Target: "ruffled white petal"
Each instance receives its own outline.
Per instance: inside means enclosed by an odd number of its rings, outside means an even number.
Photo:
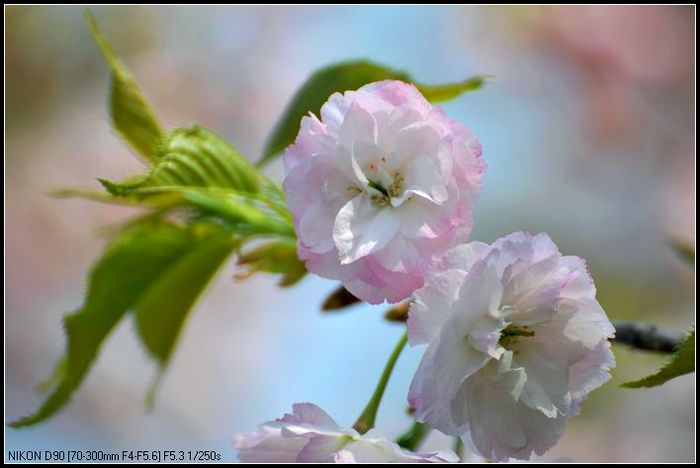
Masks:
[[[340,427],[330,416],[317,406],[310,403],[298,403],[293,406],[293,412],[273,421],[261,425],[257,432],[234,436],[232,443],[242,462],[271,463],[330,463],[397,462],[410,463],[433,462],[454,462],[459,461],[456,455],[450,451],[431,453],[417,453],[406,450],[386,438],[374,428],[361,436],[357,431]]]
[[[382,249],[393,239],[399,228],[399,220],[393,211],[380,209],[375,206],[365,197],[356,197],[348,202],[339,212],[336,218],[333,231],[333,239],[340,255],[341,264],[348,264]]]

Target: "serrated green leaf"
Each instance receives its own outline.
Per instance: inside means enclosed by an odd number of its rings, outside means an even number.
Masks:
[[[296,251],[296,243],[292,240],[288,241],[275,241],[267,242],[249,251],[240,254],[237,263],[241,268],[236,275],[236,279],[245,279],[259,271],[282,275],[279,285],[283,287],[288,287],[298,282],[306,273],[306,269],[304,263],[298,259]]]
[[[97,179],[110,194],[117,196],[144,195],[155,193],[141,190],[162,187],[202,187],[231,189],[239,193],[258,194],[263,186],[273,184],[264,175],[237,152],[231,145],[214,133],[199,126],[195,126],[190,129],[175,129],[162,141],[157,151],[158,160],[153,166],[149,174],[130,178],[122,182],[115,182],[103,179]]]
[[[690,373],[695,372],[695,330],[693,330],[680,347],[673,355],[666,365],[665,365],[657,372],[640,380],[625,383],[621,386],[628,388],[645,388],[659,386],[676,377]]]
[[[91,32],[111,68],[111,81],[109,97],[109,105],[112,124],[116,132],[140,154],[149,160],[153,160],[157,157],[155,152],[163,135],[161,127],[154,115],[145,97],[131,74],[114,52],[106,38],[100,30],[97,21],[90,11],[86,9],[86,16]]]
[[[177,129],[170,133],[159,150],[159,158],[148,175],[133,177],[123,182],[115,182],[103,179],[98,180],[112,196],[149,201],[153,203],[155,198],[169,205],[185,205],[197,207],[207,215],[220,218],[235,225],[241,234],[278,234],[288,237],[294,237],[292,219],[284,201],[284,195],[278,185],[263,175],[260,171],[241,156],[226,142],[215,134],[199,126],[195,126],[191,129]]]
[[[158,277],[140,297],[134,308],[137,327],[141,340],[147,349],[158,362],[162,368],[167,364],[171,355],[180,332],[190,310],[212,277],[237,245],[237,240],[225,233],[214,236],[207,236],[198,241],[178,262]]]
[[[176,129],[169,134],[159,151],[160,159],[145,182],[143,187],[154,187],[170,185],[228,188],[247,193],[257,193],[260,189],[262,175],[259,170],[252,165],[227,142],[213,132],[196,125],[189,129]]]
[[[326,67],[313,73],[296,93],[280,118],[266,144],[259,165],[267,164],[289,145],[293,143],[300,126],[301,119],[310,112],[318,115],[322,105],[333,93],[355,90],[368,83],[385,80],[397,80],[414,83],[429,100],[440,101],[451,99],[464,92],[477,89],[482,86],[486,78],[482,76],[471,78],[459,83],[444,85],[426,85],[415,82],[408,73],[392,69],[383,65],[365,60],[343,62]]]
[[[78,388],[96,357],[103,342],[110,332],[155,280],[184,254],[194,241],[192,233],[171,224],[161,224],[135,227],[123,233],[109,245],[101,258],[90,270],[87,293],[84,305],[77,311],[65,317],[64,324],[67,340],[67,350],[65,356],[59,359],[56,370],[49,380],[55,387],[36,413],[9,424],[14,427],[33,425],[52,416],[68,402],[73,392]]]

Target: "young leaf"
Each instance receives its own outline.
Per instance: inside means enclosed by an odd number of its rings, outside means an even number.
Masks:
[[[175,129],[163,141],[157,151],[158,159],[148,175],[134,177],[122,182],[115,182],[99,179],[108,192],[116,196],[126,196],[139,193],[140,189],[163,187],[204,187],[227,188],[243,193],[259,193],[262,183],[269,183],[262,174],[235,150],[231,145],[214,133],[196,125],[189,129]]]
[[[258,195],[246,194],[229,189],[177,186],[130,188],[115,182],[99,180],[114,196],[101,194],[101,198],[90,191],[72,189],[59,192],[60,196],[75,196],[111,203],[123,204],[128,201],[130,206],[140,206],[154,208],[153,214],[157,218],[173,209],[190,208],[191,218],[208,218],[216,222],[223,222],[241,235],[275,235],[295,239],[295,233],[291,216],[283,201],[269,191],[265,191]],[[138,196],[142,198],[121,198],[126,196]]]
[[[472,78],[459,83],[433,86],[416,83],[407,72],[395,70],[380,64],[365,60],[343,62],[323,68],[311,75],[294,96],[276,125],[265,146],[259,166],[266,164],[272,160],[282,151],[293,142],[298,132],[302,117],[311,112],[317,116],[323,103],[335,92],[342,92],[350,90],[355,90],[368,83],[385,80],[398,80],[406,82],[413,82],[418,88],[429,100],[440,101],[451,99],[464,92],[478,89],[485,82],[485,77],[481,76]]]
[[[182,185],[188,186],[229,188],[243,192],[256,193],[260,188],[260,172],[235,150],[230,144],[214,133],[195,124],[191,129],[177,129],[169,134],[159,152],[161,160],[154,166],[144,186]]]
[[[179,187],[172,187],[164,190],[169,190],[182,196],[185,203],[197,207],[205,215],[228,222],[241,235],[271,234],[294,239],[296,235],[291,220],[285,216],[281,216],[270,207],[266,202],[230,192],[223,192],[206,189]]]
[[[625,383],[621,386],[628,388],[635,388],[652,387],[661,385],[673,378],[690,373],[695,372],[695,330],[693,330],[680,347],[671,358],[670,361],[657,372],[640,380]]]
[[[247,252],[240,254],[237,263],[242,269],[235,275],[236,279],[245,279],[260,271],[282,275],[279,285],[282,287],[288,287],[298,282],[306,273],[306,269],[304,263],[298,259],[296,251],[296,242],[291,241],[275,241],[267,242],[262,245]]]
[[[102,257],[92,268],[89,275],[87,294],[84,304],[79,310],[65,317],[64,323],[67,340],[67,348],[65,356],[59,359],[56,370],[47,383],[54,388],[37,412],[32,415],[11,423],[12,427],[19,427],[33,425],[53,415],[68,402],[72,394],[79,386],[96,357],[105,338],[123,316],[136,302],[157,278],[184,254],[192,243],[192,233],[170,224],[139,226],[125,232],[109,245]]]
[[[90,11],[86,9],[86,16],[91,32],[111,68],[111,82],[109,100],[110,114],[113,126],[117,133],[126,141],[140,154],[149,160],[155,160],[156,156],[155,151],[163,135],[160,125],[157,121],[145,97],[136,83],[133,77],[114,52],[107,40],[100,30],[97,21]]]
[[[486,80],[491,78],[487,75],[478,75],[467,79],[461,82],[442,85],[433,85],[417,84],[415,85],[428,101],[435,102],[444,102],[455,98],[465,92],[476,90],[482,87]]]
[[[207,284],[238,243],[226,232],[214,236],[208,235],[198,240],[179,261],[157,278],[140,297],[134,308],[137,327],[141,340],[145,346],[163,368],[168,362],[180,332],[190,310]]]

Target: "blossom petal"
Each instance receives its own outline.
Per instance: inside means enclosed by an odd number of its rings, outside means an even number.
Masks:
[[[352,103],[349,107],[346,115],[340,128],[339,141],[340,146],[352,150],[354,144],[358,141],[370,143],[376,143],[377,139],[377,125],[373,115],[356,103]]]
[[[500,306],[503,290],[501,281],[494,266],[486,261],[480,261],[475,263],[466,276],[457,298],[455,308],[462,312],[456,316],[456,326],[467,335],[467,341],[476,349],[496,359],[500,358],[503,348],[499,345],[500,333],[505,324],[500,316]]]
[[[549,418],[539,411],[530,408],[515,401],[507,391],[498,385],[500,381],[494,381],[488,378],[480,378],[468,381],[460,392],[460,397],[466,399],[466,405],[469,409],[469,419],[470,437],[481,455],[497,461],[504,461],[509,458],[528,459],[535,453],[541,455],[555,444],[562,434],[566,418]]]
[[[280,429],[266,426],[262,426],[259,430],[253,433],[236,435],[233,438],[232,444],[240,461],[248,463],[270,462],[287,463],[292,463],[296,461],[297,455],[307,442],[306,438],[288,438],[282,437]]]
[[[351,438],[342,434],[335,434],[333,435],[320,435],[312,437],[304,447],[299,451],[295,461],[299,463],[328,463],[335,462],[336,454],[343,449]]]
[[[383,210],[376,206],[365,196],[358,196],[350,201],[341,209],[336,218],[334,226],[333,238],[341,259],[341,264],[348,264],[381,249],[391,241],[398,230],[399,224],[396,214],[389,210]]]
[[[460,435],[466,431],[465,423],[453,419],[450,406],[463,381],[480,369],[489,360],[488,356],[470,347],[462,335],[458,333],[455,327],[446,325],[442,330],[439,338],[429,345],[410,385],[408,400],[410,405],[416,410],[416,418],[449,435]],[[453,359],[444,359],[444,356],[453,356]]]
[[[523,339],[516,345],[517,353],[517,363],[523,366],[526,371],[526,382],[519,400],[533,409],[541,411],[546,417],[555,418],[559,414],[567,415],[571,400],[571,395],[569,389],[569,371],[568,364],[547,352],[542,344],[528,339]]]
[[[582,359],[571,366],[570,371],[570,382],[572,397],[574,399],[581,399],[591,391],[601,386],[611,378],[610,371],[615,365],[615,358],[612,352],[610,342],[606,339],[602,339],[592,352]]]
[[[412,346],[428,343],[436,339],[452,312],[452,306],[455,302],[466,272],[459,270],[448,270],[439,272],[429,277],[423,287],[415,293],[413,302],[409,310],[408,323],[408,339]]]
[[[328,414],[316,405],[309,403],[295,403],[293,406],[293,412],[285,414],[284,416],[267,424],[279,426],[287,433],[295,435],[303,435],[309,432],[318,433],[322,432],[327,433],[331,433],[339,431],[340,427]]]

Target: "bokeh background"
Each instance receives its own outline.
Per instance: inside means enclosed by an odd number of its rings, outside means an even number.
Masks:
[[[259,7],[101,7],[93,9],[104,31],[135,75],[164,123],[175,127],[198,122],[228,137],[250,160],[258,159],[267,134],[296,89],[314,69],[338,60],[365,57],[408,71],[423,82],[440,83],[486,72],[497,77],[484,88],[445,105],[448,114],[469,126],[481,140],[489,169],[475,216],[474,239],[489,241],[516,230],[550,233],[563,252],[587,257],[603,304],[611,318],[646,320],[686,330],[694,323],[694,274],[667,247],[673,237],[695,244],[694,7]],[[292,289],[279,290],[273,278],[261,276],[236,283],[232,262],[226,264],[192,314],[150,413],[143,404],[156,371],[136,340],[128,319],[111,335],[99,359],[70,405],[56,417],[38,427],[6,431],[6,449],[89,449],[110,452],[128,449],[217,450],[225,460],[235,460],[229,437],[288,411],[294,401],[313,401],[349,426],[362,409],[401,330],[380,318],[385,307],[360,306],[323,317],[318,308],[335,283],[311,276]],[[140,164],[111,131],[105,110],[108,70],[87,31],[81,7],[5,7],[6,137],[5,174],[5,421],[33,412],[41,400],[32,389],[49,372],[64,346],[60,317],[81,304],[86,270],[105,244],[101,229],[130,215],[125,209],[85,201],[51,199],[45,192],[64,186],[98,187],[95,177],[118,179],[140,171]],[[695,375],[686,376],[651,390],[624,390],[616,384],[653,372],[663,357],[615,347],[618,363],[610,383],[592,394],[581,415],[571,420],[563,438],[544,460],[656,462],[694,460]],[[411,349],[402,356],[379,414],[378,426],[386,435],[395,436],[409,426],[404,395],[423,350]],[[429,447],[445,446],[449,441],[433,434]],[[268,171],[280,179],[282,172],[279,164]]]

